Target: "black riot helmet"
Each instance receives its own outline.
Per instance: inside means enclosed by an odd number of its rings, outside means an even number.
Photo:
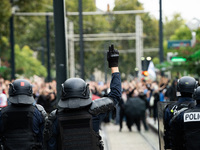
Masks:
[[[193,99],[198,100],[200,100],[200,86],[198,87],[194,90],[193,96]]]
[[[185,76],[181,78],[177,81],[177,91],[181,93],[189,93],[193,94],[195,87],[196,89],[198,85],[198,81],[196,81],[193,77],[187,76]]]
[[[33,104],[35,101],[32,95],[33,95],[32,90],[32,86],[27,80],[23,79],[18,79],[16,80],[12,83],[10,84],[9,91],[9,99],[8,99],[11,103],[16,104]]]
[[[59,107],[63,108],[67,108],[72,109],[84,107],[90,105],[92,102],[90,95],[89,84],[85,84],[87,83],[83,80],[79,78],[69,78],[71,79],[67,79],[62,85],[62,91],[61,98],[58,104]]]

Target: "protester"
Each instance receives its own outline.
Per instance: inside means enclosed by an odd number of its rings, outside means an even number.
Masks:
[[[128,98],[126,103],[125,106],[125,113],[127,121],[127,126],[130,132],[131,130],[132,132],[132,128],[131,128],[134,123],[136,124],[137,128],[137,129],[140,133],[141,130],[140,125],[141,118],[144,116],[146,108],[146,103],[139,97],[139,93],[138,90],[134,90],[131,94],[131,97]]]

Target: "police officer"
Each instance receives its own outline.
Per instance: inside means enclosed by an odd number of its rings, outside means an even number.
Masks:
[[[46,114],[45,110],[44,109],[41,105],[35,104],[35,101],[32,95],[33,95],[32,90],[32,85],[26,80],[22,79],[18,79],[14,81],[14,82],[10,84],[9,91],[9,99],[8,99],[10,103],[11,104],[6,107],[2,108],[1,112],[0,113],[0,132],[1,144],[1,148],[7,150],[38,150],[42,149],[43,139],[43,132]]]
[[[200,137],[200,87],[198,87],[194,92],[193,97],[196,101],[197,103],[195,107],[193,108],[186,109],[182,111],[178,114],[175,117],[173,121],[171,121],[170,126],[172,126],[172,149],[175,150],[199,150],[200,148],[200,141],[199,143]]]
[[[99,133],[100,123],[105,117],[107,112],[113,109],[114,105],[120,100],[121,96],[121,80],[118,65],[119,52],[111,45],[107,54],[107,60],[109,64],[109,68],[111,68],[112,76],[111,84],[110,85],[111,91],[108,95],[108,97],[105,97],[92,101],[90,97],[89,85],[83,80],[79,78],[70,78],[65,81],[62,85],[62,91],[61,98],[58,104],[59,107],[50,114],[47,122],[45,126],[44,136],[47,143],[47,150],[62,150],[67,149],[74,150],[72,149],[91,150],[103,150],[103,145]]]
[[[173,130],[172,128],[171,130],[170,122],[175,118],[172,118],[183,110],[181,109],[190,108],[191,108],[195,106],[195,101],[192,97],[194,90],[197,86],[198,83],[193,77],[185,76],[181,78],[177,81],[177,91],[181,93],[179,94],[182,95],[178,97],[178,101],[176,102],[174,102],[166,106],[164,113],[164,139],[165,149],[170,149],[172,145],[171,140],[173,138],[171,133]]]

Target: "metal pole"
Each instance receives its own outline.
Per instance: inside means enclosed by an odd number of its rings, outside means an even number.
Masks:
[[[69,54],[70,58],[69,56],[70,62],[69,60],[70,64],[70,77],[75,77],[75,62],[74,47],[74,27],[73,22],[70,22],[69,25],[69,32],[70,36],[69,47]]]
[[[51,80],[51,72],[50,69],[51,71],[50,64],[50,39],[49,34],[50,36],[49,31],[50,31],[49,28],[49,16],[46,16],[46,35],[47,49],[47,73],[48,71],[47,81],[50,82]]]
[[[57,100],[61,99],[60,98],[61,84],[67,79],[66,68],[66,52],[65,27],[65,5],[64,0],[54,0],[53,2],[54,10],[54,18],[55,36],[55,45],[56,63],[56,72],[57,90]]]
[[[108,67],[107,60],[107,44],[105,42],[104,49],[104,62],[105,76],[105,83],[107,83],[107,65]]]
[[[141,51],[140,47],[141,49],[141,44],[140,31],[141,33],[140,28],[141,28],[140,24],[141,26],[140,21],[141,23],[140,19],[140,15],[139,17],[137,14],[135,23],[136,29],[136,66],[138,69],[138,76],[139,80],[141,77],[142,66],[141,65],[141,54],[140,49]]]
[[[11,52],[11,57],[10,61],[11,65],[11,80],[14,79],[15,79],[15,57],[14,42],[14,20],[13,11],[12,14],[10,18],[10,38]],[[13,0],[10,0],[11,6],[13,5]]]
[[[45,52],[44,45],[44,39],[42,37],[41,44],[41,57],[43,67],[45,64],[45,60],[44,55],[45,57],[44,52]]]
[[[143,56],[144,56],[144,52],[143,41],[143,23],[141,19],[140,20],[140,55]]]
[[[163,53],[163,30],[162,15],[162,0],[158,0],[160,1],[160,11],[158,12],[160,12],[159,27],[159,52],[160,62],[161,64],[164,60]],[[161,71],[161,75],[163,76],[163,71]]]
[[[124,11],[115,11],[109,12],[111,11],[107,12],[96,11],[94,12],[83,12],[82,15],[113,15],[128,14],[148,13],[147,11],[141,10],[128,10]],[[51,12],[17,12],[13,15],[22,16],[22,15],[25,16],[44,16],[48,15],[49,16],[53,16],[53,13]],[[69,16],[78,16],[79,14],[79,12],[66,12],[66,15]]]
[[[79,27],[80,41],[80,63],[81,69],[80,67],[81,71],[81,77],[83,80],[85,75],[84,74],[84,47],[83,43],[84,45],[83,40],[83,25],[82,10],[82,0],[79,0]]]
[[[66,47],[66,59],[67,57],[66,62],[66,76],[69,77],[69,60],[68,62],[69,58],[68,55],[69,57],[68,51],[69,53],[68,48],[68,34],[69,36],[68,31],[68,25],[67,27],[68,23],[68,19],[65,14],[65,35],[66,45],[65,43]]]

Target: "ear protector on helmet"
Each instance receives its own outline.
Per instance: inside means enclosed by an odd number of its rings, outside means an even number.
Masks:
[[[13,84],[11,82],[9,85],[9,94],[10,96],[15,95],[16,91]]]
[[[197,93],[197,89],[194,89],[194,92],[192,96],[195,100],[197,96],[197,95],[196,91]]]
[[[195,100],[200,100],[200,86],[198,87],[194,90],[193,97]]]

